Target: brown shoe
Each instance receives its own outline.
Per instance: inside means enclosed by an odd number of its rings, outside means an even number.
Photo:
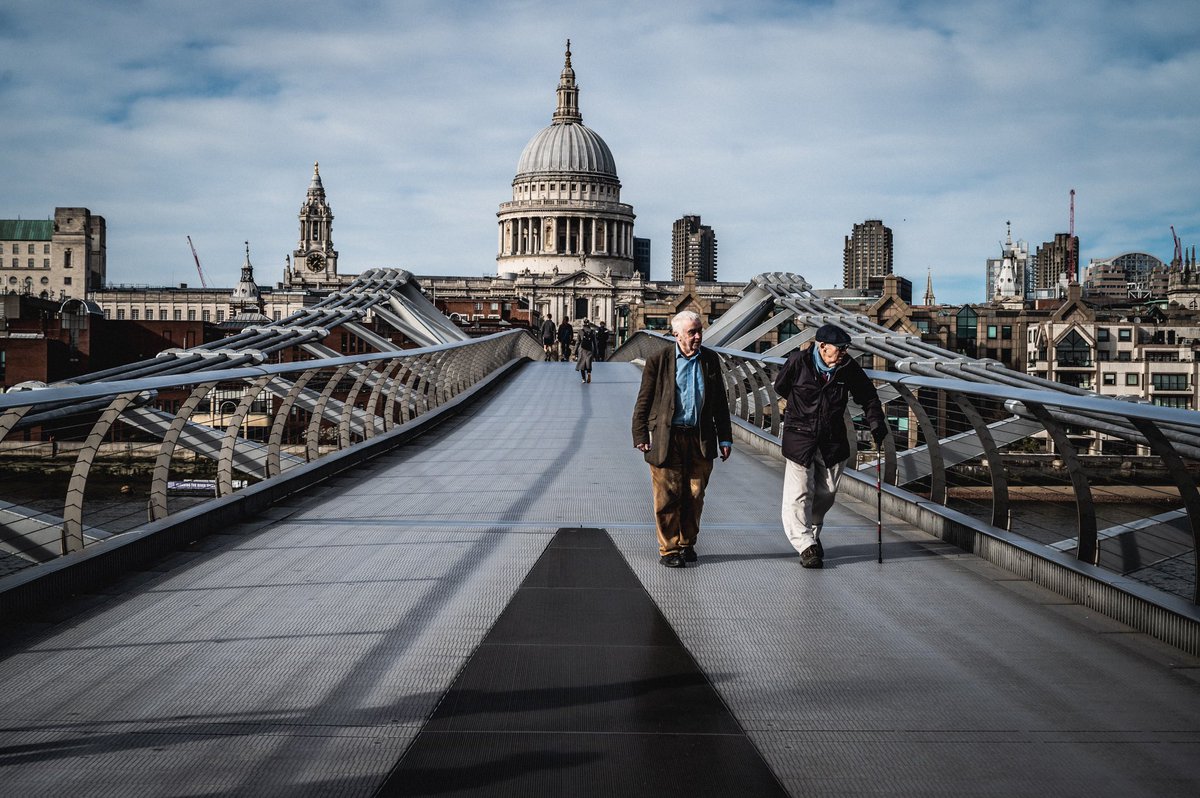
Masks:
[[[817,546],[813,545],[808,547],[800,553],[801,564],[803,568],[814,569],[820,569],[823,565],[823,561],[817,550]]]

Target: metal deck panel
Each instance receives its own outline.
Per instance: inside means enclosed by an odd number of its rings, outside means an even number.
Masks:
[[[761,459],[723,473],[718,463],[706,500],[705,519],[728,520],[711,509],[739,506],[743,523],[700,532],[698,566],[679,573],[661,568],[645,553],[644,529],[609,529],[641,580],[769,762],[794,795],[1190,795],[1200,789],[1200,662],[1174,649],[1165,657],[1155,642],[1110,620],[1099,627],[1088,622],[1088,613],[1043,590],[911,528],[885,519],[884,564],[877,564],[875,507],[841,500],[824,528],[825,569],[804,571],[782,534],[776,502],[783,483],[780,469]],[[759,508],[748,507],[747,496],[771,498]]]
[[[884,565],[876,564],[874,508],[845,501],[827,519],[825,570],[804,571],[782,535],[778,504],[783,472],[777,463],[739,450],[714,469],[698,551],[700,566],[677,571],[658,566],[647,467],[630,442],[629,416],[640,373],[630,364],[597,363],[592,384],[582,387],[570,364],[529,364],[484,403],[408,446],[271,509],[268,523],[243,524],[191,551],[7,637],[0,668],[7,699],[0,711],[0,784],[20,795],[368,795],[380,784],[560,526],[604,527],[724,701],[792,794],[1195,795],[1200,787],[1200,662],[1121,627],[912,529],[887,522]]]
[[[379,794],[384,795],[526,796],[541,795],[656,797],[675,793],[708,797],[784,795],[778,782],[603,531],[598,529],[568,528],[559,531]]]

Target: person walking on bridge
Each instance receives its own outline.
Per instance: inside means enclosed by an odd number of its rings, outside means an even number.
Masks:
[[[595,341],[595,348],[594,353],[596,361],[604,361],[606,357],[609,343],[609,331],[604,320],[600,320],[597,328],[593,330]]]
[[[547,316],[540,326],[540,333],[545,355],[546,355],[548,360],[553,360],[555,353],[555,344],[557,336],[557,327],[554,322],[552,316]]]
[[[589,322],[585,321],[575,349],[576,369],[580,374],[582,383],[590,383],[591,379],[594,351],[596,346],[595,341],[594,329]]]
[[[782,521],[787,538],[798,552],[803,568],[822,568],[824,553],[820,537],[824,517],[834,504],[839,481],[851,451],[844,420],[846,407],[851,396],[863,410],[877,449],[881,446],[888,432],[887,422],[876,390],[860,365],[849,356],[847,351],[852,339],[846,331],[834,324],[825,324],[815,332],[816,343],[792,352],[774,380],[774,388],[786,404],[783,422],[782,451],[786,461],[782,500]]]
[[[568,319],[564,319],[558,328],[558,339],[560,346],[560,361],[569,362],[571,358],[571,347],[574,336],[574,330]]]
[[[732,428],[719,357],[711,350],[701,347],[702,323],[698,313],[682,311],[674,316],[670,325],[677,344],[646,357],[632,421],[633,444],[644,456],[650,467],[660,563],[676,569],[697,560],[696,545],[706,489],[716,455],[726,461],[732,450]]]

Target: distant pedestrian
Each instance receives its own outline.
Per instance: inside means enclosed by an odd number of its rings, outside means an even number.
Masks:
[[[862,409],[877,447],[881,446],[888,433],[886,418],[875,388],[859,364],[847,355],[851,336],[835,324],[825,324],[815,332],[816,343],[792,352],[774,380],[774,389],[787,402],[783,420],[782,451],[786,463],[782,499],[782,521],[787,538],[798,552],[803,568],[822,568],[824,551],[820,539],[823,519],[834,503],[839,481],[851,452],[844,420],[847,403],[851,396]]]
[[[596,346],[594,328],[586,320],[575,349],[576,369],[581,374],[581,382],[586,384],[591,382],[592,365]]]
[[[564,320],[558,329],[558,339],[560,346],[561,353],[560,360],[566,362],[570,362],[571,352],[571,348],[574,336],[574,330],[569,320]]]
[[[605,321],[601,320],[594,331],[595,345],[594,353],[596,361],[605,361],[607,354],[610,334]]]
[[[547,316],[541,325],[540,331],[544,352],[548,359],[553,359],[555,354],[555,344],[557,336],[557,327],[554,322],[552,316]]]

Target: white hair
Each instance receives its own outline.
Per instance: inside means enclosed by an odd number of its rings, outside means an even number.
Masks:
[[[700,315],[694,311],[688,310],[683,310],[674,315],[671,321],[671,329],[673,333],[680,333],[685,326],[689,326],[694,322],[702,322]]]

